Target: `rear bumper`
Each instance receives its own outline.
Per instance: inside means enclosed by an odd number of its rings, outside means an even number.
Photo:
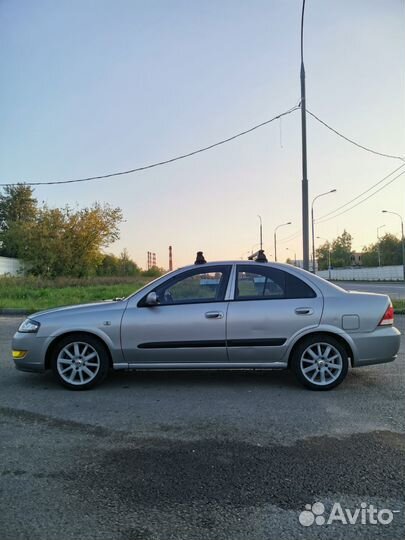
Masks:
[[[357,367],[390,362],[395,360],[400,347],[400,332],[394,327],[389,326],[385,327],[378,327],[374,332],[357,334],[353,333],[349,335],[353,344],[354,353],[352,361],[352,366]]]

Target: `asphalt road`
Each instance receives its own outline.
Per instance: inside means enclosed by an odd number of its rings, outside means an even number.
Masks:
[[[379,293],[385,294],[389,295],[392,299],[405,299],[405,283],[389,283],[373,282],[339,281],[334,281],[334,283],[347,290],[361,291]]]
[[[404,391],[405,341],[403,336],[400,359],[390,364],[353,370],[339,388],[329,392],[312,392],[300,387],[289,372],[245,373],[116,373],[95,391],[71,392],[58,387],[50,374],[39,375],[16,372],[9,359],[10,337],[20,321],[15,318],[0,318],[0,540],[94,540],[225,540],[364,539],[385,538],[390,540],[403,539],[405,535],[404,505],[405,409]],[[339,524],[302,526],[298,518],[305,505],[322,501],[328,517],[333,502],[353,511],[363,503],[396,511],[390,524]],[[405,319],[397,318],[404,332]]]

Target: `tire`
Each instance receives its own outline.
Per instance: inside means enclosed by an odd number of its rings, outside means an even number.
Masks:
[[[94,387],[102,382],[107,375],[109,368],[109,353],[105,345],[97,338],[89,335],[81,334],[72,334],[62,339],[53,350],[51,360],[51,364],[54,375],[61,385],[72,390],[86,390]]]
[[[293,352],[290,366],[293,371],[300,382],[309,389],[322,391],[329,390],[336,387],[343,381],[347,374],[349,365],[349,360],[347,352],[340,342],[336,339],[330,336],[322,335],[313,335],[305,339],[297,346]]]

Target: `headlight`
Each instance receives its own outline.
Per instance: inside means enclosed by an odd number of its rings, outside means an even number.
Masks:
[[[25,333],[33,333],[37,332],[40,326],[40,323],[36,321],[30,319],[26,319],[20,326],[18,329],[18,332]]]

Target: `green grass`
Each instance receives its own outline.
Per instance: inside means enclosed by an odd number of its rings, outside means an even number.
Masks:
[[[58,278],[54,280],[47,280],[31,277],[0,277],[0,308],[19,308],[31,312],[62,306],[99,301],[116,297],[125,297],[133,293],[153,279],[151,277],[137,276],[124,278],[112,277],[101,277],[77,279],[69,278]]]
[[[392,300],[393,305],[395,309],[395,311],[403,313],[405,313],[405,300]]]

